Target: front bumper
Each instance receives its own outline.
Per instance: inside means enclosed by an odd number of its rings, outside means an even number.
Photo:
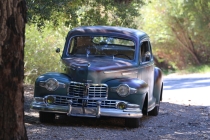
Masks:
[[[98,118],[102,116],[114,117],[129,118],[140,118],[143,116],[142,111],[138,108],[128,108],[124,109],[110,108],[102,108],[99,100],[96,104],[98,105],[95,107],[88,107],[80,106],[82,107],[72,106],[72,100],[68,100],[68,106],[52,105],[45,103],[43,99],[43,101],[37,102],[38,101],[33,101],[30,108],[39,111],[47,112],[64,113],[68,115],[68,116],[87,117],[94,117]]]

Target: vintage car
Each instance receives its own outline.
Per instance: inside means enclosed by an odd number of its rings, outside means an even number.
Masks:
[[[85,26],[76,28],[70,31],[66,37],[66,41],[61,58],[62,63],[65,67],[63,73],[49,72],[38,77],[35,82],[34,99],[31,105],[32,109],[39,111],[40,122],[52,122],[55,118],[55,114],[64,114],[68,116],[85,117],[93,117],[97,118],[105,116],[108,117],[118,117],[125,118],[125,125],[128,127],[139,127],[140,118],[144,115],[158,115],[160,102],[162,99],[162,92],[163,88],[162,73],[160,69],[154,66],[154,63],[151,46],[148,35],[144,32],[139,30],[121,27],[105,26]],[[56,52],[60,51],[59,47]]]

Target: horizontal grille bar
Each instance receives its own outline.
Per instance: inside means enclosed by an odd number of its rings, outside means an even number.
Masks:
[[[73,103],[72,106],[82,106],[82,100],[83,100],[85,99],[75,98],[63,96],[52,96],[55,98],[55,102],[51,104],[55,105],[59,105],[66,106],[68,105],[68,100],[72,100]],[[116,108],[116,102],[118,101],[114,100],[102,100],[101,103],[101,107],[104,108]],[[97,107],[97,104],[96,103],[98,100],[87,99],[87,107]]]
[[[86,96],[86,97],[88,96],[90,98],[107,98],[108,86],[105,84],[94,84],[84,83],[76,82],[72,81],[70,84],[69,89],[69,95],[75,97],[82,97]]]

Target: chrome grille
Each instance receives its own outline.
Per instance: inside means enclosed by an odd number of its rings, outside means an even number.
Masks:
[[[103,98],[107,96],[107,86],[105,85],[90,85],[89,89],[88,90],[88,94],[89,98],[95,98],[93,97]]]
[[[107,96],[107,92],[108,86],[105,84],[94,84],[75,82],[72,81],[70,84],[69,89],[69,95],[72,96],[77,97],[81,97],[98,98],[106,98]]]
[[[75,96],[78,97],[83,97],[83,93],[85,90],[85,84],[83,83],[75,82],[71,82],[69,88],[69,95]]]
[[[116,101],[112,100],[106,100],[108,101],[101,102],[101,107],[108,108],[115,108],[116,104]]]
[[[73,103],[72,106],[82,106],[82,100],[84,99],[80,98],[75,98],[63,96],[54,96],[55,98],[55,103],[54,101],[53,105],[58,105],[67,106],[68,104],[68,100],[72,100]],[[101,103],[101,107],[104,108],[116,108],[116,101],[114,100],[102,100]],[[96,102],[99,100],[94,100],[88,99],[87,102],[87,107],[97,107]]]

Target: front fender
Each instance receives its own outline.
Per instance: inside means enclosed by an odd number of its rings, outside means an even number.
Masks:
[[[156,99],[156,104],[160,103],[158,102],[162,100],[162,90],[163,86],[162,88],[163,84],[163,77],[162,72],[159,68],[155,67],[154,72],[154,82],[153,95]]]
[[[61,73],[49,72],[51,73],[48,73],[41,75],[36,79],[35,84],[34,93],[34,97],[45,97],[43,96],[51,94],[56,95],[67,95],[69,85],[71,80],[69,79],[71,78],[66,75]],[[59,83],[59,87],[54,91],[49,91],[44,87],[40,86],[40,82],[41,83],[44,81],[48,80],[49,78],[53,78],[57,80]]]
[[[123,100],[128,102],[131,103],[140,105],[140,108],[142,108],[147,91],[148,93],[149,88],[148,84],[145,81],[137,79],[115,79],[111,80],[105,83],[108,85],[109,89],[108,95],[108,99],[119,100]],[[126,84],[131,88],[133,88],[137,90],[137,92],[133,94],[131,94],[125,97],[122,97],[117,94],[117,92],[111,90],[111,88],[119,86],[121,84]]]

